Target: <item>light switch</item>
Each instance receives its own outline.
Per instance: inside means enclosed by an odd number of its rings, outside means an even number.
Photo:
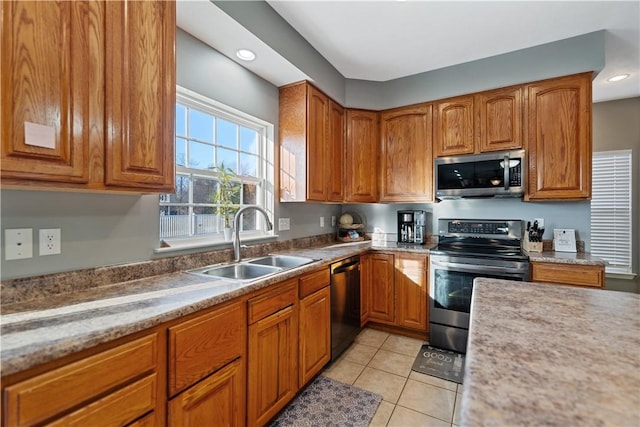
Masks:
[[[290,219],[288,218],[279,218],[279,220],[278,227],[279,231],[283,231],[290,230]]]

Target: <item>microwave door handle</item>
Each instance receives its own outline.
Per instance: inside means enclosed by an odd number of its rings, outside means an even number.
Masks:
[[[507,190],[509,189],[509,179],[510,167],[509,156],[505,155],[503,161],[504,159],[503,175],[503,179],[504,189]]]

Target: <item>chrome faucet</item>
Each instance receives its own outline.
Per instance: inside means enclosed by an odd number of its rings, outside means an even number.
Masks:
[[[235,234],[233,246],[234,252],[234,262],[240,262],[241,260],[240,242],[239,235],[239,225],[240,219],[243,213],[248,210],[254,210],[258,211],[262,213],[266,221],[267,230],[270,231],[273,229],[273,225],[268,216],[268,213],[262,208],[258,206],[251,205],[240,208],[237,212],[234,217],[234,224]]]

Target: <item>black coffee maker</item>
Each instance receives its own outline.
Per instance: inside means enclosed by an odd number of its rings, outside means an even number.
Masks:
[[[398,217],[397,222],[398,232],[397,230],[398,243],[407,244],[412,244],[421,245],[426,243],[426,226],[427,216],[425,211],[421,210],[403,210],[397,212]]]

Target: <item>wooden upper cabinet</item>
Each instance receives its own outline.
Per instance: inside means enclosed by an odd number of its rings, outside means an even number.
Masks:
[[[474,99],[473,95],[469,95],[446,99],[435,104],[434,119],[434,148],[436,157],[454,155],[471,154],[475,152],[474,129]]]
[[[344,109],[334,101],[330,101],[329,110],[329,156],[327,160],[328,186],[327,200],[331,202],[342,202],[344,199],[344,176],[345,134],[346,130],[345,125],[345,114]]]
[[[478,140],[477,151],[484,152],[520,149],[523,145],[523,88],[519,86],[478,93],[475,98],[477,113],[476,133]]]
[[[104,2],[30,2],[8,1],[2,3],[1,35],[1,102],[0,106],[2,150],[0,159],[2,179],[63,182],[84,184],[89,181],[91,147],[102,148],[102,140],[104,71],[103,67],[104,19]],[[35,142],[46,146],[31,145]]]
[[[387,202],[433,202],[433,188],[432,181],[433,175],[431,118],[432,110],[431,104],[422,106],[403,108],[388,111],[381,113],[381,190],[380,201]]]
[[[147,188],[173,192],[175,171],[174,139],[175,107],[175,22],[176,8],[174,2],[151,2],[127,1],[108,3],[106,18],[106,38],[108,47],[106,51],[106,118],[107,122],[106,157],[106,184],[127,187]]]
[[[342,167],[344,132],[344,118],[342,108],[322,92],[307,82],[301,82],[280,88],[279,111],[280,177],[280,201],[317,201],[322,202],[331,201],[342,202]]]
[[[2,47],[1,108],[2,134],[1,173],[3,185],[66,188],[93,190],[127,190],[139,192],[172,192],[175,186],[174,145],[173,136],[175,101],[175,2],[100,1],[52,2],[16,2],[2,2]]]
[[[378,189],[379,139],[379,113],[373,111],[348,109],[346,114],[347,126],[347,135],[345,161],[345,178],[346,183],[345,196],[345,202],[365,203],[378,201]]]
[[[592,143],[591,138],[591,121],[592,111],[591,82],[592,72],[547,80],[527,85],[528,109],[527,149],[529,162],[527,200],[548,200],[565,199],[588,200],[591,196]]]
[[[327,186],[326,173],[328,141],[328,133],[329,129],[328,124],[329,99],[321,92],[309,84],[307,99],[307,154],[306,158],[307,170],[307,184],[306,199],[312,201],[327,201]]]

